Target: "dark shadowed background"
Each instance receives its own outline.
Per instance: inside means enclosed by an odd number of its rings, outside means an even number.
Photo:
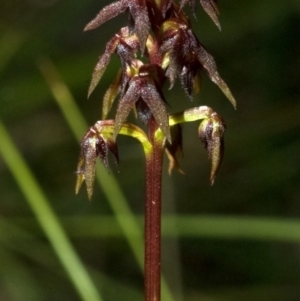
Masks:
[[[194,30],[201,41],[216,59],[220,73],[230,87],[238,102],[236,111],[216,86],[203,74],[202,91],[191,103],[178,84],[170,92],[166,87],[165,95],[172,112],[199,105],[209,105],[222,115],[227,124],[225,157],[214,186],[209,185],[210,164],[197,135],[198,124],[187,124],[183,126],[184,152],[181,162],[185,175],[175,172],[169,177],[166,164],[163,182],[163,274],[175,301],[272,301],[300,301],[300,102],[300,0],[255,0],[249,1],[219,0],[221,33],[197,3],[197,20],[191,18]],[[69,89],[87,122],[91,125],[101,118],[101,98],[118,69],[118,59],[114,58],[95,92],[88,100],[86,96],[92,70],[107,41],[127,22],[126,15],[122,15],[108,22],[95,31],[83,33],[83,28],[108,1],[34,0],[3,0],[0,10],[0,119],[36,178],[48,201],[69,237],[76,252],[79,256],[104,300],[142,300],[143,285],[142,272],[112,208],[102,188],[96,185],[92,203],[89,202],[83,188],[77,197],[74,193],[75,176],[79,145],[51,92],[54,81],[50,68],[55,68],[62,83]],[[63,300],[82,300],[52,248],[31,207],[4,160],[0,157],[0,300],[8,301]],[[115,177],[142,229],[144,178],[144,160],[141,146],[134,139],[119,137],[120,165],[117,169],[111,160],[111,174],[103,173],[103,178]]]

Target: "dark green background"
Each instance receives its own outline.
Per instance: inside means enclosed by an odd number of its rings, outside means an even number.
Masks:
[[[203,74],[202,92],[191,103],[178,84],[170,92],[166,87],[165,94],[171,112],[198,105],[209,105],[222,115],[227,125],[225,159],[214,186],[209,185],[210,166],[205,153],[197,137],[197,124],[184,124],[184,155],[181,161],[185,176],[175,173],[170,178],[165,167],[163,198],[163,211],[165,215],[217,217],[264,218],[298,221],[300,214],[300,106],[299,102],[300,92],[300,1],[261,0],[244,1],[220,0],[221,34],[197,3],[197,21],[192,18],[193,28],[200,40],[216,59],[220,73],[230,87],[238,103],[236,112],[217,87]],[[107,41],[122,26],[126,25],[126,16],[122,15],[92,32],[83,33],[82,29],[108,1],[3,0],[0,9],[0,116],[51,202],[62,222],[67,217],[114,216],[100,188],[96,186],[92,203],[88,202],[83,189],[78,196],[74,195],[75,173],[79,147],[51,94],[38,66],[42,59],[50,59],[73,94],[83,114],[91,125],[101,117],[101,99],[118,67],[118,59],[113,60],[100,84],[88,101],[86,96],[92,70]],[[209,301],[267,300],[295,301],[300,299],[300,248],[297,242],[287,239],[263,239],[240,235],[237,239],[227,235],[205,236],[200,231],[198,237],[183,235],[176,237],[165,236],[163,243],[163,271],[178,300],[192,301],[196,300]],[[0,217],[39,236],[44,260],[54,262],[49,269],[18,251],[24,248],[38,252],[34,244],[16,239],[13,248],[4,245],[0,248],[12,254],[13,262],[0,262],[0,300],[30,300],[29,290],[36,290],[43,300],[80,300],[51,249],[9,170],[0,157]],[[101,236],[77,235],[69,229],[69,234],[82,260],[111,279],[110,285],[99,287],[105,300],[128,300],[123,292],[127,289],[142,294],[142,274],[122,234]],[[120,161],[119,170],[110,164],[135,214],[143,214],[144,162],[141,147],[133,139],[120,137],[119,141]],[[24,281],[24,271],[30,275],[30,281]],[[14,288],[21,294],[21,299],[11,292]]]

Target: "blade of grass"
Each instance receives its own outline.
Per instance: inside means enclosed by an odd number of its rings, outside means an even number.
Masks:
[[[48,238],[53,248],[73,283],[78,293],[84,301],[101,301],[102,299],[87,272],[76,253],[51,206],[30,169],[14,144],[10,136],[2,122],[0,120],[0,153],[2,154],[3,158],[28,202],[45,234]]]
[[[162,224],[162,235],[168,237],[178,236],[186,238],[206,238],[232,240],[245,240],[274,241],[290,243],[300,243],[300,221],[295,219],[283,218],[248,217],[236,216],[208,216],[204,215],[180,216],[165,215]],[[99,215],[91,217],[74,217],[62,218],[63,223],[68,231],[69,235],[73,237],[118,237],[122,233],[112,217]],[[137,220],[142,222],[142,216],[137,216]],[[85,229],[79,226],[85,224]],[[102,227],[105,223],[106,227]],[[132,235],[134,239],[134,234],[130,234]],[[176,230],[174,227],[176,224]]]
[[[243,239],[269,241],[277,241],[291,243],[289,242],[300,243],[300,220],[284,218],[275,218],[231,216],[213,216],[197,215],[195,216],[181,216],[180,218],[176,217],[179,221],[179,225],[178,229],[179,235],[187,237],[198,237],[216,239],[214,238],[225,239]],[[168,232],[172,229],[165,229]],[[166,223],[169,222],[167,218]]]
[[[0,219],[0,266],[5,269],[0,269],[0,274],[10,273],[10,267],[6,268],[8,260],[6,257],[1,255],[1,246],[5,247],[8,251],[7,253],[19,255],[23,258],[29,259],[29,262],[33,262],[46,269],[55,275],[62,278],[67,276],[62,270],[57,268],[57,259],[47,243],[41,238],[40,228],[32,217],[28,218],[19,218],[7,219],[2,216]],[[126,296],[130,300],[142,300],[143,295],[142,292],[131,286],[123,283],[108,276],[95,269],[91,266],[86,266],[94,281],[100,289],[102,296],[115,301],[123,300],[123,296]],[[40,300],[44,299],[40,295],[40,298],[28,299],[29,300]],[[28,283],[28,291],[31,288],[30,283]],[[27,229],[26,225],[30,227],[30,233]],[[37,291],[36,287],[33,285],[33,290]],[[9,277],[5,277],[7,278],[5,282],[9,281]],[[16,272],[18,269],[16,266],[15,268]],[[13,286],[16,282],[12,282]],[[23,272],[26,273],[26,268]],[[21,223],[19,219],[23,220]],[[5,265],[1,263],[4,261]],[[26,299],[23,298],[22,301]],[[115,219],[114,222],[116,224]]]
[[[207,238],[227,240],[239,240],[270,241],[286,243],[300,243],[300,220],[289,218],[246,217],[240,216],[204,215],[165,215],[162,224],[162,234],[166,237],[173,237],[178,235],[183,238],[191,238],[200,239]],[[115,218],[108,215],[94,215],[87,217],[83,216],[61,217],[62,223],[68,234],[74,238],[104,238],[119,237],[123,235],[120,225],[116,222]],[[32,221],[27,218],[16,218],[12,221],[20,227],[24,228],[28,227],[32,230],[33,226]],[[0,242],[8,234],[1,231],[1,219],[0,222]],[[140,215],[135,217],[138,223],[142,224],[143,216]],[[22,234],[15,233],[17,239],[23,239]],[[131,233],[132,238],[135,239],[134,233]],[[130,218],[124,217],[124,222]],[[9,235],[12,230],[8,229]]]
[[[115,217],[119,224],[124,234],[141,269],[143,269],[144,262],[143,255],[143,234],[141,230],[141,224],[137,221],[128,204],[128,203],[115,178],[111,173],[108,178],[107,172],[101,164],[97,169],[97,180],[115,214]],[[83,117],[70,91],[60,77],[53,64],[47,59],[43,59],[38,62],[38,66],[42,73],[51,91],[51,92],[76,139],[80,142],[84,134],[89,127]],[[174,300],[164,278],[162,278],[162,299],[166,301],[170,301]]]

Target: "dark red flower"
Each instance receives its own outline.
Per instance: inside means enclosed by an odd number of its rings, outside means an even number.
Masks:
[[[164,55],[163,62],[163,66],[166,70],[166,75],[169,79],[172,87],[176,78],[180,77],[182,85],[189,97],[192,97],[192,93],[198,85],[199,79],[199,71],[203,68],[205,69],[209,77],[222,91],[234,106],[235,107],[236,103],[234,98],[226,83],[224,81],[220,76],[218,72],[215,60],[206,50],[193,33],[186,22],[181,21],[177,19],[170,19],[164,23],[162,27],[162,34],[161,41],[162,39],[161,51]]]
[[[223,137],[225,132],[226,127],[225,123],[221,117],[216,113],[212,113],[210,118],[204,119],[201,123],[198,130],[199,137],[206,150],[208,154],[208,158],[212,160],[212,166],[210,178],[211,184],[213,184],[218,170],[222,161],[224,152],[224,141]]]
[[[141,52],[144,52],[146,42],[150,28],[150,24],[146,2],[146,0],[121,0],[116,2],[115,2],[104,7],[91,22],[88,23],[84,29],[85,31],[94,29],[98,27],[107,21],[126,11],[126,9],[129,9],[130,19],[133,23],[133,32],[138,36],[140,43]]]
[[[100,56],[98,61],[94,69],[90,86],[88,92],[88,97],[89,97],[101,79],[110,61],[112,54],[116,52],[120,58],[123,69],[126,69],[126,63],[130,62],[135,56],[138,48],[140,44],[138,39],[136,35],[129,33],[128,27],[123,27],[107,44],[104,53]]]
[[[126,120],[131,110],[137,105],[138,101],[144,102],[143,109],[148,108],[155,119],[159,127],[167,139],[167,140],[171,141],[171,138],[169,126],[168,115],[164,100],[156,84],[154,79],[156,66],[150,65],[144,65],[139,60],[134,60],[138,63],[134,64],[137,66],[140,65],[137,73],[130,80],[127,87],[126,91],[119,101],[119,102],[115,119],[115,127],[114,136],[115,138],[122,126],[122,125]]]
[[[77,170],[77,174],[76,192],[77,194],[84,180],[86,182],[87,192],[89,199],[91,199],[93,190],[93,186],[95,178],[96,172],[96,159],[99,158],[108,170],[108,152],[111,152],[114,157],[117,164],[119,162],[117,145],[113,139],[111,134],[101,132],[101,128],[102,126],[101,122],[97,122],[94,126],[90,128],[82,140],[81,145],[81,150],[78,163]]]

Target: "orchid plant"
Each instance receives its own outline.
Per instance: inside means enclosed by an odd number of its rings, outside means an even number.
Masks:
[[[117,135],[124,135],[136,138],[142,145],[146,160],[145,238],[145,301],[160,301],[161,215],[161,197],[162,165],[164,152],[169,160],[169,173],[174,168],[181,172],[178,160],[182,150],[181,123],[196,121],[201,121],[198,130],[200,140],[204,146],[212,163],[210,178],[211,184],[213,184],[223,156],[225,124],[221,116],[208,106],[194,107],[175,114],[169,114],[162,90],[167,81],[172,89],[178,78],[188,98],[192,99],[200,89],[200,74],[204,70],[212,81],[216,84],[235,107],[236,103],[230,90],[219,74],[214,59],[200,42],[192,31],[189,19],[182,9],[188,4],[195,16],[195,0],[182,0],[177,3],[172,0],[119,0],[104,7],[91,22],[86,25],[85,30],[91,30],[122,13],[128,12],[128,26],[121,28],[106,45],[105,51],[100,57],[95,67],[88,93],[89,97],[103,76],[113,54],[117,54],[120,60],[120,69],[114,80],[105,93],[103,101],[102,120],[98,121],[87,132],[81,141],[81,149],[77,171],[76,194],[84,181],[86,182],[88,198],[92,199],[97,157],[108,169],[108,153],[110,152],[118,163]],[[200,0],[200,4],[220,30],[219,12],[216,0]],[[144,130],[140,127],[127,122],[127,118],[132,110],[143,125]],[[114,120],[106,119],[116,98],[118,102]]]

